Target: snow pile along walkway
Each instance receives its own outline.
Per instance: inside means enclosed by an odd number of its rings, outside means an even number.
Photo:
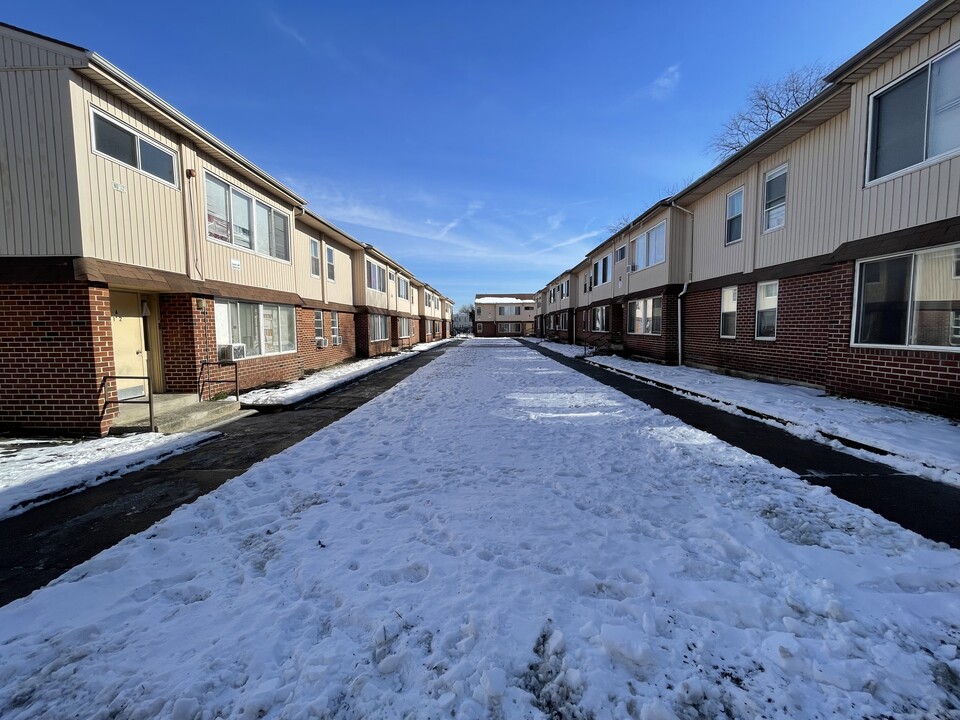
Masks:
[[[60,581],[0,610],[0,715],[6,719],[49,717],[291,718],[747,718],[956,717],[960,709],[960,556],[622,395],[511,341],[474,340],[448,352],[354,413],[67,574]]]

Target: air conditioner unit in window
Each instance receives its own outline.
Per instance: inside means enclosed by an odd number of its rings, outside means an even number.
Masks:
[[[332,341],[333,346],[338,346],[342,345],[343,340],[341,336],[333,336]]]
[[[325,337],[317,337],[316,340],[316,348],[325,348],[328,346],[329,342]]]
[[[627,266],[627,272],[634,272],[640,269],[638,265],[632,264]]]
[[[242,343],[218,345],[218,361],[234,362],[245,358],[246,345]]]

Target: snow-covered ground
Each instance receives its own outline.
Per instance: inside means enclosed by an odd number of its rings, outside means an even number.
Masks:
[[[593,356],[589,362],[621,373],[668,386],[701,402],[715,405],[729,412],[743,414],[743,409],[779,420],[777,425],[798,436],[823,442],[856,455],[891,465],[901,471],[960,487],[960,425],[943,417],[849,399],[829,396],[816,389],[737,378],[688,367],[667,366],[612,356]],[[585,348],[562,343],[542,342],[542,347],[571,357],[582,356]],[[884,455],[846,447],[829,436],[837,436],[883,451]]]
[[[930,542],[560,365],[512,340],[473,340],[453,349],[357,411],[89,561],[28,598],[0,609],[0,717],[12,718],[644,718],[952,718],[960,714],[960,552]]]
[[[152,465],[167,457],[181,453],[219,434],[214,431],[174,434],[144,433],[85,440],[46,440],[0,439],[0,519],[19,514],[41,502],[85,489],[114,479],[126,473]]]

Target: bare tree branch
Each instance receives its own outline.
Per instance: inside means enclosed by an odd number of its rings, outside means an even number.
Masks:
[[[755,85],[748,96],[746,107],[731,118],[711,141],[709,147],[717,153],[719,159],[723,159],[735,153],[817,95],[826,85],[822,79],[830,69],[820,62],[790,71],[784,78],[775,82],[762,82]]]

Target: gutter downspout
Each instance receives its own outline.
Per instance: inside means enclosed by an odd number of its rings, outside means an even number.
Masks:
[[[678,205],[671,199],[669,205],[685,213],[690,216],[689,225],[689,230],[687,234],[687,251],[689,268],[687,274],[683,287],[677,298],[678,328],[677,344],[678,352],[678,365],[683,366],[683,340],[682,342],[683,328],[682,297],[686,294],[693,275],[693,260],[692,255],[694,214],[690,211]]]

